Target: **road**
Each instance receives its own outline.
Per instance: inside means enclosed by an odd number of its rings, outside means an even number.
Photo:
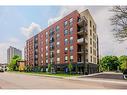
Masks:
[[[15,73],[3,72],[5,73],[0,73],[0,88],[3,89],[99,89],[97,88],[102,89],[127,89],[127,84],[110,83],[101,82],[95,81],[91,81],[87,80],[83,81],[77,80],[72,80],[66,79],[54,78],[42,76],[38,76],[30,75]]]

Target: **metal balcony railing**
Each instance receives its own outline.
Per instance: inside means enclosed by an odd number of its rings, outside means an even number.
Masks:
[[[81,39],[77,39],[78,44],[79,43],[83,43],[84,39],[85,38],[79,38]]]

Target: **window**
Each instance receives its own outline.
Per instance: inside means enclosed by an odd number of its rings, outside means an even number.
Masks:
[[[56,26],[56,32],[59,32],[60,28],[59,26]]]
[[[54,33],[53,28],[49,30],[50,34],[50,36],[53,36]]]
[[[68,56],[65,56],[65,62],[69,61],[68,60]]]
[[[41,62],[43,65],[43,60]]]
[[[56,37],[58,41],[60,38],[60,34],[57,34]]]
[[[42,59],[43,58],[43,54],[41,54]]]
[[[70,60],[72,63],[73,59],[73,56],[70,56]]]
[[[48,46],[46,46],[46,51],[48,51]]]
[[[92,39],[90,37],[90,45],[92,45]]]
[[[91,63],[92,61],[92,55],[91,57]]]
[[[48,53],[46,51],[46,56],[48,56]]]
[[[50,58],[50,62],[51,64],[55,61],[54,60],[53,58]]]
[[[73,50],[73,46],[70,46],[70,51],[72,54]]]
[[[46,46],[48,43],[48,39],[46,39]]]
[[[46,35],[48,35],[48,32],[46,32]]]
[[[70,37],[70,44],[73,44],[73,37]]]
[[[96,44],[93,40],[93,47],[96,48]]]
[[[60,58],[57,58],[57,62],[61,61],[60,60]]]
[[[65,49],[65,54],[67,54],[68,50],[67,46]]]
[[[46,59],[46,63],[48,64],[48,59]]]
[[[90,36],[92,36],[92,30],[90,28]]]
[[[64,27],[66,27],[68,23],[66,20],[64,23]]]
[[[65,50],[66,51],[69,49],[66,47]]]
[[[57,54],[61,52],[60,51],[58,48],[57,53]]]
[[[96,36],[93,32],[93,38],[96,42]]]
[[[71,26],[70,30],[70,34],[73,34],[73,28]]]
[[[46,38],[48,38],[48,32],[46,32]]]
[[[73,18],[70,18],[70,27],[73,23]]]
[[[69,44],[68,43],[68,39],[65,39],[64,42],[65,45]]]
[[[92,55],[92,47],[90,47],[90,52]]]
[[[57,42],[57,48],[59,48],[60,44],[60,42]]]
[[[97,50],[93,49],[93,55],[97,56],[96,55],[96,51]]]
[[[64,35],[66,36],[68,34],[68,30],[64,30]]]
[[[90,19],[90,27],[92,27],[92,23]]]
[[[93,32],[95,29],[93,24],[93,26]]]

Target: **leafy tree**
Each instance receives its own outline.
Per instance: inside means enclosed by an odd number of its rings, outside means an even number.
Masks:
[[[115,14],[111,17],[110,21],[111,19],[111,24],[113,25],[113,29],[114,35],[119,41],[122,41],[127,40],[127,6],[115,6],[111,9],[111,13],[112,12]]]
[[[48,64],[48,72],[51,72],[52,64]]]
[[[119,65],[119,60],[118,60],[117,56],[106,56],[102,58],[100,62],[101,67],[103,71],[112,71],[117,70],[117,68]]]
[[[68,63],[68,68],[71,75],[73,67],[72,63],[71,62],[69,65]]]
[[[10,71],[14,71],[18,70],[17,60],[18,61],[22,60],[21,59],[21,57],[17,55],[13,55],[15,56],[11,59],[11,61],[8,65],[8,67]]]
[[[121,70],[123,70],[127,69],[127,56],[125,55],[121,56],[119,58]]]

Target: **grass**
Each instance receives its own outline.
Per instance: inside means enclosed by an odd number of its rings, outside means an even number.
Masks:
[[[79,74],[66,74],[62,73],[56,74],[52,74],[44,72],[26,72],[12,71],[8,71],[10,72],[14,73],[12,72],[17,73],[24,74],[35,75],[42,76],[40,75],[44,76],[42,75],[48,76],[61,77],[70,77],[79,76]]]

